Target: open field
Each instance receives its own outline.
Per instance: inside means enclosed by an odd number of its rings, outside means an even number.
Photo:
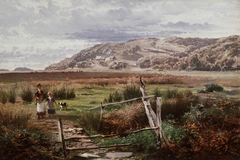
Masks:
[[[174,83],[182,83],[190,85],[195,85],[207,83],[212,82],[218,82],[230,87],[240,87],[240,71],[230,72],[223,72],[189,71],[174,71],[156,72],[152,72],[145,70],[136,72],[87,72],[65,71],[47,72],[42,71],[36,72],[0,72],[0,83],[10,83],[25,82],[23,81],[30,82],[69,82],[87,84],[102,83],[106,81],[110,84],[114,84],[118,83],[122,84],[126,83],[130,81],[139,81],[139,77],[141,76],[150,83],[173,83],[166,80],[174,81]]]
[[[61,86],[68,88],[74,88],[76,92],[76,98],[73,100],[67,100],[73,106],[91,107],[95,105],[99,105],[109,93],[113,92],[116,90],[121,90],[125,86],[131,84],[135,85],[140,86],[139,77],[142,76],[144,81],[146,82],[148,94],[152,94],[152,92],[155,88],[164,89],[190,89],[194,94],[199,90],[204,89],[205,84],[215,83],[220,85],[224,87],[225,93],[231,97],[240,98],[240,71],[230,72],[208,72],[190,71],[192,72],[184,71],[177,71],[155,72],[155,73],[147,71],[137,72],[76,72],[71,71],[65,72],[61,71],[51,72],[39,72],[12,72],[0,73],[0,87],[4,88],[13,87],[18,90],[23,86],[27,86],[35,90],[38,83],[42,84],[45,91],[50,90],[54,87]]]
[[[240,88],[240,71],[230,72],[221,72],[181,71],[152,72],[145,70],[135,72],[85,72],[67,71],[46,72],[42,71],[34,72],[0,72],[0,86],[5,85],[27,82],[30,85],[36,86],[36,84],[41,83],[47,86],[62,84],[70,86],[77,88],[83,85],[98,85],[102,86],[111,85],[123,84],[124,85],[132,83],[139,84],[139,77],[142,76],[144,80],[147,84],[171,85],[172,87],[177,85],[182,86],[188,88],[199,88],[204,87],[203,85],[210,83],[217,83],[232,90],[236,90]]]
[[[220,85],[224,87],[224,92],[227,96],[235,98],[240,98],[240,71],[230,72],[208,72],[190,71],[192,72],[184,71],[177,71],[155,72],[155,73],[147,71],[137,72],[81,72],[71,71],[65,72],[61,71],[51,72],[39,72],[10,72],[0,73],[0,88],[5,88],[14,87],[17,92],[19,92],[20,88],[24,86],[31,87],[34,92],[38,83],[42,84],[43,88],[46,92],[50,90],[54,87],[63,86],[67,88],[74,88],[76,93],[76,97],[70,100],[66,100],[71,106],[77,110],[96,106],[103,102],[104,98],[105,98],[112,92],[123,89],[126,85],[133,84],[140,87],[139,78],[141,75],[146,83],[148,94],[152,94],[153,90],[157,88],[160,89],[188,89],[195,93],[200,90],[205,88],[204,85],[206,84],[215,83]]]

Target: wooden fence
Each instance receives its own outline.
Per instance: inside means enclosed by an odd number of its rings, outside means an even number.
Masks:
[[[161,97],[157,97],[154,95],[147,96],[145,88],[145,84],[141,81],[142,85],[140,89],[142,93],[142,97],[135,98],[119,102],[104,104],[88,109],[91,110],[99,108],[100,108],[100,123],[101,123],[103,115],[103,110],[108,106],[130,102],[142,99],[143,105],[144,103],[145,110],[148,120],[150,127],[128,132],[125,134],[130,134],[139,132],[147,130],[154,130],[159,141],[161,145],[169,145],[167,138],[166,138],[162,129],[161,110],[161,101],[162,101]],[[80,150],[93,149],[100,148],[115,147],[128,146],[132,144],[119,144],[104,146],[95,147],[79,148],[68,148],[67,149],[65,141],[70,141],[76,139],[89,139],[101,137],[104,138],[110,137],[114,137],[119,136],[115,134],[107,135],[103,135],[83,136],[77,136],[69,138],[64,138],[64,136],[61,118],[60,117],[58,122],[59,134],[59,140],[62,144],[63,152],[65,157],[67,156],[66,151]],[[150,102],[150,98],[156,98],[156,113],[153,111]]]

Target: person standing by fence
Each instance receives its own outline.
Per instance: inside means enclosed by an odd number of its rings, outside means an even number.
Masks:
[[[45,111],[44,104],[43,100],[45,99],[45,94],[41,87],[41,84],[38,84],[37,86],[37,90],[35,94],[37,109],[37,114],[38,118],[37,116],[38,119],[43,118],[46,113]]]
[[[50,92],[48,92],[47,103],[48,115],[50,116],[54,114],[55,114],[55,105],[57,104],[54,98],[53,97],[52,93]]]

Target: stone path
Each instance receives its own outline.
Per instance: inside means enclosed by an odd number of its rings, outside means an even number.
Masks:
[[[91,149],[87,150],[73,151],[79,153],[72,159],[75,160],[82,159],[107,160],[118,160],[122,159],[126,160],[129,159],[133,160],[134,158],[132,157],[133,153],[131,152],[109,152],[105,149],[101,148],[102,149]],[[54,136],[52,140],[55,142],[59,142],[58,120],[56,117],[55,117],[48,117],[38,120],[33,120],[32,124],[35,125],[41,126],[43,130],[46,130],[52,132]],[[84,130],[81,128],[75,128],[73,122],[71,121],[66,120],[62,120],[64,136],[64,138],[69,138],[79,136],[85,136]],[[77,140],[66,141],[66,147],[69,148],[88,148],[97,147],[97,145],[93,143],[91,139],[75,139]]]

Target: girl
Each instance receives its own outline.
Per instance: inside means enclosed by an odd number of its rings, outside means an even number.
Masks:
[[[47,103],[48,115],[50,116],[54,114],[55,114],[55,108],[56,102],[54,98],[53,97],[51,92],[48,92]]]

